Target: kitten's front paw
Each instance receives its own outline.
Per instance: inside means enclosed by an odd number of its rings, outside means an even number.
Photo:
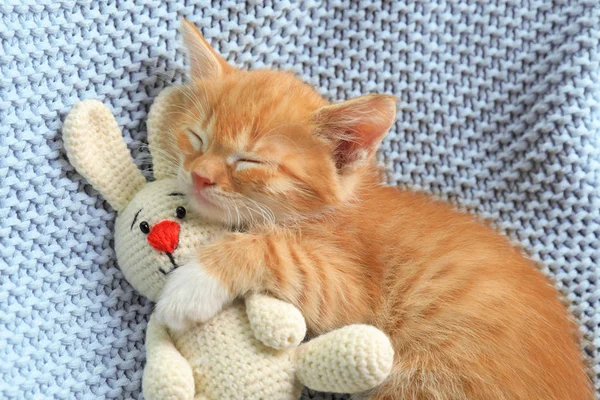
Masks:
[[[202,264],[195,261],[186,264],[171,272],[157,303],[154,315],[158,322],[174,330],[183,330],[196,322],[205,322],[215,316],[231,298],[226,288],[215,278],[207,274]]]

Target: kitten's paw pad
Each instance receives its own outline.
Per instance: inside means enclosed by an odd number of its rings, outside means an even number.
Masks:
[[[226,288],[215,278],[207,274],[202,264],[195,261],[184,265],[171,273],[168,278],[162,293],[156,305],[155,316],[158,322],[174,330],[183,330],[195,323],[207,321],[217,314],[231,298]]]

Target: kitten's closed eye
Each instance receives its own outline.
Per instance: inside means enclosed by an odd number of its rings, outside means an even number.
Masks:
[[[235,163],[235,170],[238,171],[244,170],[246,169],[259,167],[264,164],[262,163],[264,162],[257,160],[253,159],[241,158],[243,159],[238,159]]]
[[[185,128],[184,132],[188,139],[192,147],[195,152],[204,151],[205,141],[202,136],[202,132],[194,128]]]

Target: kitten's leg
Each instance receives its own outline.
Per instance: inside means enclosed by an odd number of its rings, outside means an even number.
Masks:
[[[155,314],[160,321],[175,329],[180,329],[192,322],[208,320],[222,309],[231,300],[251,292],[267,293],[296,305],[300,309],[312,330],[340,325],[348,321],[368,323],[373,314],[378,289],[366,275],[364,267],[352,259],[352,255],[336,246],[335,238],[315,237],[306,234],[300,235],[278,230],[271,230],[258,234],[233,233],[216,243],[201,249],[193,261],[175,270],[169,278],[157,305]]]

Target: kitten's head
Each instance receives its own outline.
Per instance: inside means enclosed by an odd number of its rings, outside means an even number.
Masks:
[[[191,84],[182,88],[182,104],[171,123],[180,158],[179,178],[183,190],[190,193],[200,213],[215,220],[233,225],[294,219],[319,214],[351,199],[361,176],[373,170],[373,159],[379,144],[395,119],[395,98],[387,95],[368,95],[333,105],[324,100],[318,93],[291,74],[267,70],[245,71],[234,68],[216,53],[192,24],[184,20],[182,30],[191,66]]]

